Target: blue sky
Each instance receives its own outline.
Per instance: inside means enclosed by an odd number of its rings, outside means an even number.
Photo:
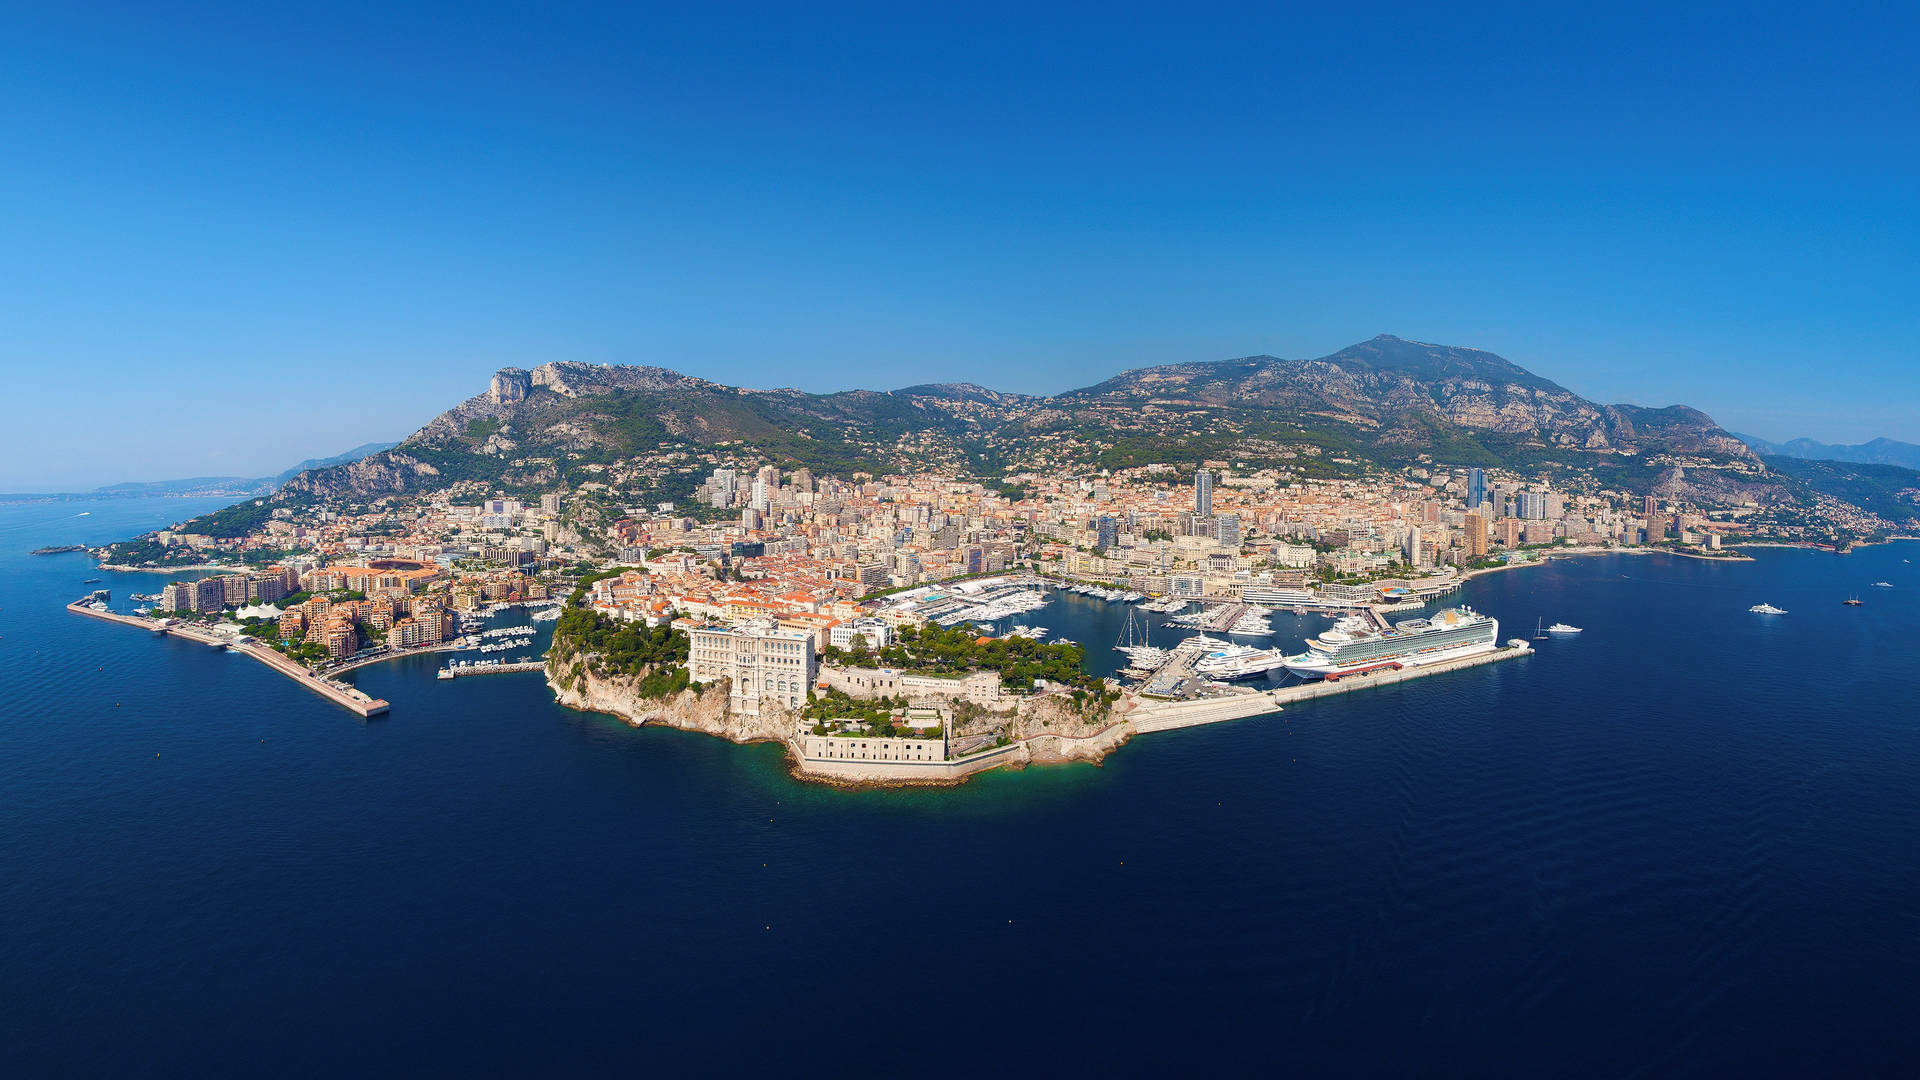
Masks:
[[[1738,431],[1853,442],[1881,434],[1920,442],[1920,208],[1920,18],[1903,6],[1741,8],[1526,5],[1056,7],[499,5],[7,5],[0,15],[0,362],[16,375],[0,407],[0,491],[204,474],[263,474],[372,439],[396,438],[483,385],[494,368],[560,359],[659,364],[728,382],[824,390],[954,379],[1037,393],[1087,384],[1127,367],[1254,354],[1321,355],[1380,332],[1491,349],[1596,400],[1695,404]]]

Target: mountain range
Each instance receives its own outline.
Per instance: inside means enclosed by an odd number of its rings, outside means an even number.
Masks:
[[[375,442],[363,444],[343,453],[324,458],[308,459],[272,477],[249,478],[232,476],[200,477],[148,482],[125,482],[96,488],[87,494],[98,496],[232,496],[237,498],[254,497],[272,493],[292,478],[304,472],[352,462],[396,446],[391,442]]]
[[[1797,438],[1784,443],[1775,443],[1749,435],[1736,435],[1739,439],[1762,456],[1787,457],[1867,464],[1895,465],[1911,469],[1920,469],[1920,445],[1884,438],[1877,438],[1863,444],[1828,444],[1805,438]]]
[[[1380,336],[1314,360],[1259,356],[1133,369],[1090,387],[1044,396],[1005,393],[968,383],[923,384],[892,391],[855,390],[829,394],[729,386],[660,367],[558,362],[495,373],[487,389],[448,410],[390,449],[293,477],[281,498],[370,498],[470,481],[493,490],[531,492],[624,474],[629,489],[652,474],[657,498],[677,498],[692,488],[691,471],[658,465],[694,450],[829,472],[950,469],[992,479],[1073,467],[1118,468],[1153,463],[1190,467],[1208,461],[1284,469],[1303,477],[1354,474],[1368,465],[1510,466],[1539,474],[1580,471],[1619,488],[1706,500],[1782,497],[1787,489],[1747,444],[1695,408],[1599,404],[1487,351]]]

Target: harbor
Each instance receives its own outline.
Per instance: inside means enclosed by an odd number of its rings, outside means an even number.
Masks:
[[[1265,618],[1272,613],[1269,609],[1241,603],[1228,603],[1209,606],[1201,611],[1185,615],[1178,615],[1169,620],[1171,624],[1212,633],[1227,633],[1263,635],[1273,632]]]
[[[406,657],[437,653],[504,653],[532,647],[540,626],[558,620],[558,605],[532,605],[531,622],[479,629],[445,644],[405,649],[377,648],[316,671],[229,627],[202,627],[172,619],[159,619],[111,610],[109,592],[97,590],[65,606],[69,612],[252,657],[324,698],[364,718],[387,714],[391,703],[363,692],[338,677],[360,668]],[[544,667],[544,659],[502,658],[479,660],[455,660],[437,672],[437,678],[444,680],[476,675],[539,671]],[[505,612],[511,605],[501,604],[482,611],[480,618]]]
[[[794,751],[803,772],[850,783],[950,782],[995,765],[1100,759],[1134,736],[1273,715],[1314,700],[1520,658],[1535,651],[1525,639],[1498,640],[1499,622],[1464,605],[1421,616],[1390,618],[1426,606],[1408,597],[1371,605],[1352,604],[1311,616],[1241,602],[1204,602],[1187,615],[1188,602],[1135,602],[1110,590],[1059,589],[1049,593],[1044,604],[1026,607],[1019,615],[1053,625],[1086,645],[1086,668],[1129,686],[1106,724],[1093,731],[1034,734],[998,745],[995,758],[978,753],[992,744],[982,736],[956,740],[947,756],[926,760],[846,761],[809,754],[804,734],[795,738]],[[1030,582],[979,582],[976,595],[950,611],[987,609]],[[1212,634],[1305,640],[1287,648],[1239,644]],[[1046,631],[1016,624],[997,631],[1007,637]]]

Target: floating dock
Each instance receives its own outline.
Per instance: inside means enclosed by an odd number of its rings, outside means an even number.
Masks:
[[[169,625],[152,619],[120,614],[91,607],[82,601],[67,605],[69,612],[140,628],[248,655],[323,697],[365,718],[386,713],[390,707],[388,701],[374,698],[346,684],[319,677],[302,665],[265,646],[226,637],[179,624]]]
[[[546,663],[544,659],[528,661],[506,662],[496,664],[480,663],[468,665],[451,665],[440,669],[437,679],[451,679],[479,675],[537,671],[545,669]]]

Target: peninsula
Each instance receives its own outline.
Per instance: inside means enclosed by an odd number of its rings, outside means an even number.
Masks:
[[[1257,358],[1146,369],[1045,399],[952,384],[828,395],[737,389],[655,368],[555,364],[497,372],[487,387],[393,447],[289,477],[276,492],[92,552],[106,566],[176,573],[142,616],[182,633],[229,634],[322,681],[388,655],[481,646],[477,617],[504,604],[563,603],[542,671],[562,703],[735,739],[784,743],[799,775],[841,783],[951,782],[981,768],[1053,760],[1097,760],[1138,733],[1275,711],[1291,702],[1529,653],[1484,637],[1469,655],[1398,655],[1358,670],[1283,661],[1300,646],[1222,648],[1221,634],[1260,633],[1272,609],[1329,611],[1360,635],[1412,635],[1468,576],[1570,553],[1630,551],[1734,559],[1742,542],[1845,545],[1919,527],[1920,475],[1775,465],[1693,409],[1597,405],[1491,354],[1382,337],[1314,361]],[[1062,641],[1020,621],[1061,590],[1158,611],[1194,634],[1158,647],[1128,647],[1120,670],[1088,659],[1112,644]],[[528,657],[504,665],[460,663],[449,675],[529,669]],[[1330,679],[1277,686],[1286,670]]]

